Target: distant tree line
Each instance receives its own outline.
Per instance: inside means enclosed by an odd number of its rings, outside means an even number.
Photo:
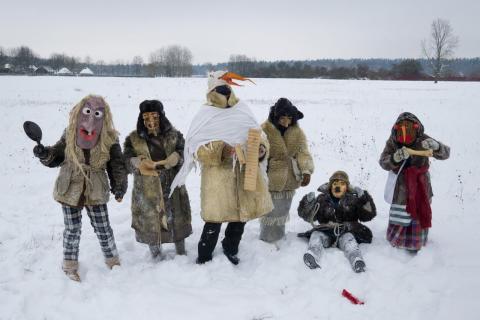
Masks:
[[[277,61],[273,62],[257,61],[244,55],[231,55],[228,63],[195,65],[193,74],[204,74],[209,70],[226,69],[249,77],[272,78],[320,78],[335,79],[410,80],[425,80],[434,78],[431,65],[427,59],[330,59],[299,61]],[[439,78],[448,79],[480,80],[480,58],[471,58],[469,59],[454,59],[448,60]]]
[[[88,56],[83,59],[65,54],[55,53],[51,54],[49,58],[43,58],[38,55],[30,48],[25,46],[9,49],[0,48],[0,73],[4,73],[9,72],[17,74],[31,74],[33,65],[34,67],[46,66],[56,71],[62,68],[66,68],[75,73],[80,72],[83,68],[88,67],[93,71],[95,75],[104,76],[126,76],[149,77],[191,77],[193,69],[192,61],[194,57],[188,48],[176,45],[163,47],[151,53],[148,63],[145,63],[141,56],[135,56],[130,62],[118,61],[111,63],[105,63],[102,59],[95,62]],[[6,63],[9,65],[9,69],[5,68]]]
[[[157,49],[151,53],[146,63],[141,56],[134,56],[130,62],[118,61],[109,64],[101,60],[93,62],[91,57],[80,58],[59,53],[52,54],[47,58],[42,58],[27,46],[23,46],[11,49],[0,48],[0,74],[5,64],[13,65],[15,74],[28,74],[32,72],[30,66],[48,66],[57,71],[65,66],[75,74],[87,66],[98,76],[158,77],[178,77],[203,76],[210,70],[226,69],[248,77],[279,78],[315,78],[338,79],[379,79],[424,80],[431,79],[434,75],[432,65],[428,59],[327,59],[296,61],[259,61],[242,54],[231,55],[228,62],[215,64],[207,63],[199,65],[192,65],[193,55],[189,49],[178,45],[174,45]],[[456,80],[480,80],[480,58],[469,58],[467,59],[449,59],[442,67],[440,78]]]

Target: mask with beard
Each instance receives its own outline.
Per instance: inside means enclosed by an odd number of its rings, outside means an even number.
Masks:
[[[98,142],[101,131],[103,127],[105,106],[102,98],[94,97],[90,97],[85,103],[77,117],[76,136],[76,145],[82,149],[91,149],[95,147]]]
[[[148,131],[148,134],[152,135],[157,136],[160,130],[160,118],[158,112],[144,112],[142,115],[144,122],[144,124]]]

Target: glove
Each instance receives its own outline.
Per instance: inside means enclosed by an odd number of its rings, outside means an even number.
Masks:
[[[427,138],[421,142],[422,147],[425,149],[430,149],[436,151],[440,148],[440,144],[438,142],[431,138]]]
[[[179,163],[180,159],[180,157],[178,153],[176,152],[174,152],[168,156],[161,165],[163,165],[166,170],[170,169],[174,167]],[[158,170],[158,165],[157,168]]]
[[[393,160],[397,163],[398,163],[409,158],[410,154],[408,152],[406,147],[401,147],[403,148],[397,149],[397,150],[393,155]]]
[[[47,158],[48,156],[48,150],[41,144],[39,144],[34,147],[33,152],[34,156],[42,160]]]
[[[303,186],[307,186],[310,182],[311,176],[310,174],[303,174],[303,179],[301,183],[302,188]]]
[[[357,194],[358,198],[361,198],[364,194],[364,190],[359,187],[355,186],[353,189],[356,194]]]
[[[123,198],[124,193],[122,191],[116,190],[118,191],[115,191],[114,195],[117,202],[121,202]]]

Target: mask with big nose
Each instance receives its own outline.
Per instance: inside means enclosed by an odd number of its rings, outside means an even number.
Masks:
[[[331,186],[331,192],[334,197],[338,199],[342,198],[345,194],[347,190],[347,184],[345,181],[341,180],[334,180]]]
[[[104,120],[105,104],[102,98],[98,97],[92,97],[86,100],[77,117],[76,138],[76,145],[82,149],[91,149],[95,147],[99,139],[103,125]]]
[[[157,136],[160,130],[160,121],[158,112],[146,112],[142,114],[142,115],[144,122],[144,124],[148,131],[148,134],[152,135]]]

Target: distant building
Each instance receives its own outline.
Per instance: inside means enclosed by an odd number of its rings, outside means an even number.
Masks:
[[[91,69],[90,70],[87,66],[86,68],[82,69],[79,74],[81,76],[93,76],[94,74]]]
[[[38,68],[37,68],[34,73],[36,75],[52,75],[56,72],[50,67],[46,66],[42,66]]]
[[[14,73],[14,66],[10,64],[6,64],[2,66],[0,66],[0,74],[5,74]]]
[[[35,72],[38,68],[34,65],[31,65],[27,68],[30,73],[35,73]]]
[[[60,76],[72,76],[74,75],[73,72],[68,69],[69,68],[64,67],[60,69],[56,74]]]

